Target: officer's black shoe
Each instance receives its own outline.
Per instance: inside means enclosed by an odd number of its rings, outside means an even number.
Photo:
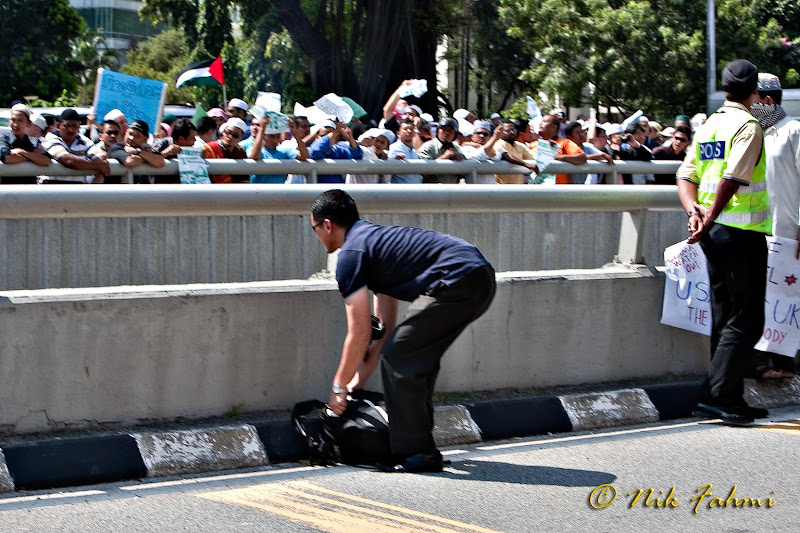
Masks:
[[[751,414],[746,414],[739,409],[732,406],[728,407],[717,406],[701,403],[697,403],[693,412],[693,416],[710,419],[721,419],[725,424],[736,425],[748,425],[754,423],[754,418]]]
[[[769,411],[766,409],[754,407],[750,406],[745,403],[734,405],[731,410],[751,417],[755,419],[768,418],[769,416]]]
[[[423,472],[441,472],[445,463],[440,452],[437,450],[431,453],[418,453],[407,457],[397,464],[392,466],[381,464],[376,465],[379,470],[386,472],[425,473]]]

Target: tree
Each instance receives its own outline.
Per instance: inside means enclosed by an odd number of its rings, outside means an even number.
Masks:
[[[705,108],[706,94],[705,71],[706,54],[705,31],[705,3],[692,0],[499,0],[499,12],[509,32],[534,59],[521,76],[532,91],[542,90],[551,95],[559,94],[570,105],[599,104],[617,106],[626,114],[641,107],[650,115],[672,116],[677,110],[700,110]],[[751,0],[717,0],[717,54],[719,71],[733,58],[746,57],[762,68],[785,78],[793,78],[790,69],[798,60],[796,47],[781,41],[782,28],[773,16],[795,15],[796,2],[777,2],[778,13],[773,13],[768,5]]]
[[[3,30],[0,34],[0,99],[7,107],[14,99],[22,100],[24,96],[36,95],[45,100],[54,100],[66,89],[69,93],[75,89],[77,81],[70,71],[72,49],[71,42],[78,39],[85,24],[74,8],[70,7],[67,0],[0,0],[0,18],[3,24]]]
[[[167,90],[166,103],[184,103],[188,101],[194,101],[193,89],[187,87],[176,90],[175,85],[178,75],[190,62],[190,51],[183,32],[176,29],[172,29],[161,33],[141,42],[138,47],[128,53],[128,61],[123,70],[126,74],[167,82]]]
[[[109,48],[103,36],[98,29],[93,29],[85,25],[78,39],[72,42],[72,71],[76,74],[79,81],[78,95],[77,99],[80,105],[88,105],[92,100],[98,68],[114,69],[118,64],[119,60],[115,51]]]

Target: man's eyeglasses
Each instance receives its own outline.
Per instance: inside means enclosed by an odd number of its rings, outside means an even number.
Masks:
[[[673,139],[679,142],[683,143],[687,143],[690,141],[686,138],[680,137],[673,137]]]
[[[480,136],[488,136],[489,134],[489,132],[483,131],[475,131],[474,134]]]
[[[316,233],[316,228],[320,226],[324,223],[324,220],[316,224],[312,224],[311,227],[312,227],[312,231]]]
[[[121,132],[118,130],[112,130],[110,131],[106,131],[105,134],[108,135],[117,135]]]
[[[238,133],[234,133],[228,130],[225,130],[225,134],[226,133],[231,137],[234,139],[238,139],[242,137],[242,135]]]

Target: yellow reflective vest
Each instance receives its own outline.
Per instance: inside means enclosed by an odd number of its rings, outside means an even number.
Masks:
[[[725,172],[732,142],[737,133],[749,122],[758,122],[751,114],[740,108],[732,106],[724,106],[710,116],[707,121],[694,135],[695,160],[700,181],[698,188],[698,203],[709,208],[713,203],[718,185]],[[766,157],[762,142],[761,155],[756,165],[749,185],[741,184],[736,192],[717,218],[716,223],[738,228],[770,234],[772,227],[766,181]]]

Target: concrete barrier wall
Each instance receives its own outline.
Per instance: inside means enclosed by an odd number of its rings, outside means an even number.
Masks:
[[[306,278],[326,267],[325,252],[312,233],[306,215],[279,216],[57,219],[0,219],[0,290],[157,284],[219,283]],[[516,271],[597,268],[613,260],[618,248],[621,213],[487,213],[481,214],[396,215],[366,215],[366,219],[380,223],[413,225],[451,233],[476,244],[499,271]],[[682,212],[648,212],[644,256],[648,264],[663,265],[663,249],[686,237],[685,216]]]
[[[241,284],[121,287],[0,292],[0,380],[3,384],[0,405],[0,433],[16,433],[73,428],[131,425],[152,421],[219,415],[236,406],[248,411],[288,409],[297,401],[313,398],[324,399],[336,367],[346,327],[343,304],[333,281],[273,281]],[[659,324],[664,278],[646,268],[630,269],[615,267],[597,270],[508,273],[498,275],[498,294],[489,311],[459,338],[444,359],[437,390],[457,392],[595,382],[703,370],[708,359],[706,338]]]

